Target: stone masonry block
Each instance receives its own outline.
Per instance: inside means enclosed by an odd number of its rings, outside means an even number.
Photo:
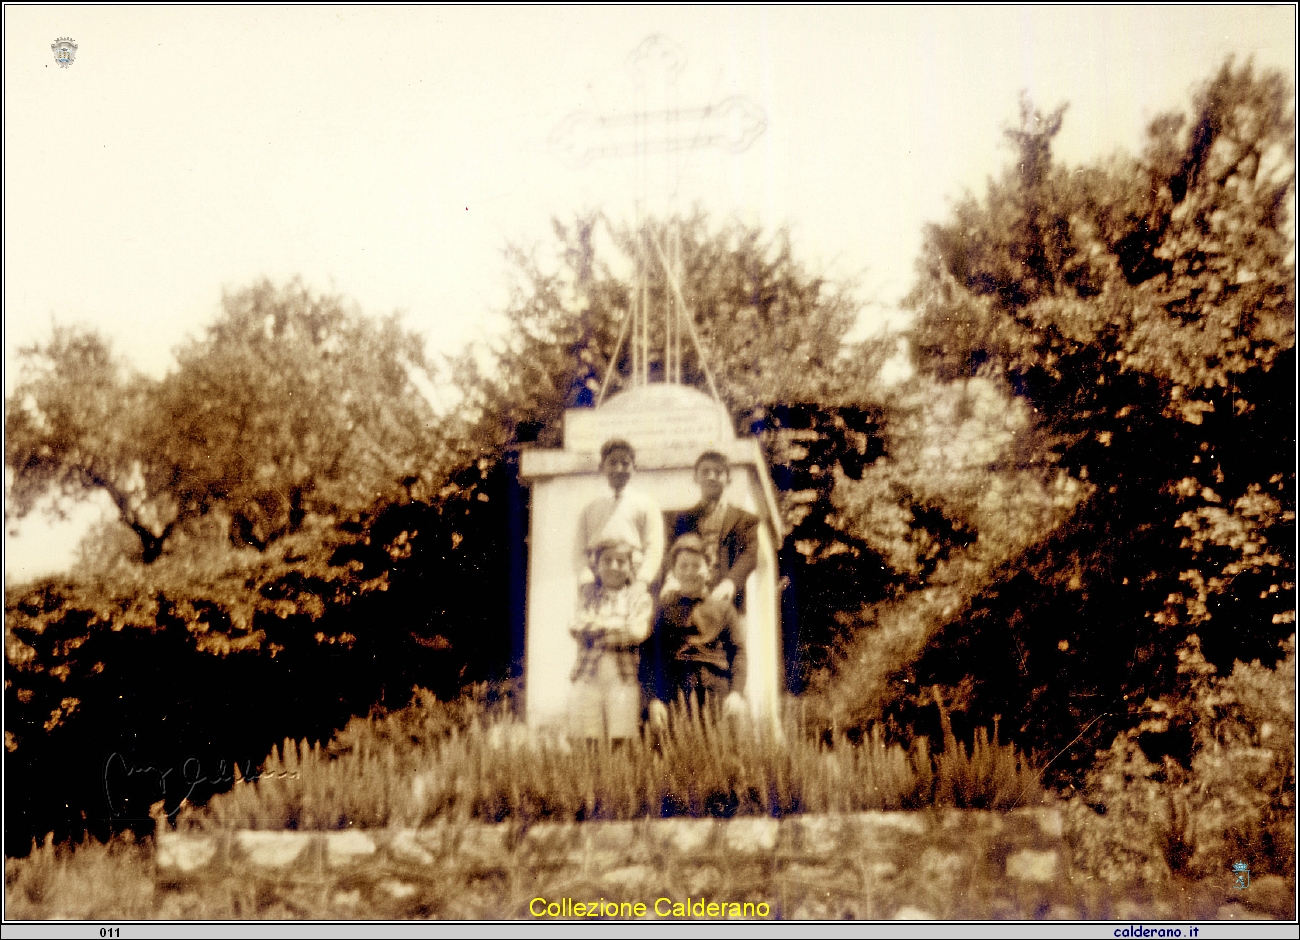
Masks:
[[[313,833],[290,831],[245,831],[238,833],[236,841],[238,848],[253,866],[268,868],[282,868],[295,863],[303,856],[310,842],[317,836]]]
[[[963,873],[969,873],[971,866],[970,860],[962,853],[945,851],[934,847],[929,847],[923,851],[918,862],[920,871],[924,872],[929,881],[949,884],[958,881]]]
[[[823,857],[837,851],[847,843],[855,842],[856,828],[840,814],[789,816],[781,822],[787,833],[787,844],[793,853],[803,856]]]
[[[396,860],[423,865],[427,865],[435,861],[435,855],[422,845],[419,840],[419,830],[408,829],[392,830],[386,846],[388,854]]]
[[[1054,880],[1057,876],[1059,864],[1058,854],[1055,850],[1041,851],[1030,849],[1023,849],[1008,857],[1006,865],[1006,873],[1008,877],[1030,882],[1045,883]]]
[[[156,860],[159,868],[173,870],[186,873],[209,864],[217,854],[219,837],[159,832],[156,838]]]
[[[544,861],[549,865],[581,865],[585,858],[589,835],[583,823],[539,823],[528,828],[524,833],[518,848],[534,861]]]
[[[859,828],[871,831],[875,834],[893,836],[899,834],[925,835],[930,831],[932,823],[927,814],[915,812],[895,811],[866,811],[853,815]]]
[[[622,886],[626,889],[631,889],[655,883],[657,875],[656,870],[646,865],[630,865],[616,868],[599,874],[602,884]]]
[[[414,829],[414,841],[422,848],[437,858],[445,858],[454,853],[458,844],[460,831],[475,824],[456,824],[446,820],[440,820],[430,825]]]
[[[1060,810],[1054,807],[1041,807],[1033,810],[1043,835],[1053,840],[1058,840],[1063,838],[1064,831],[1063,822]]]
[[[513,856],[514,843],[512,829],[509,825],[495,824],[469,824],[460,832],[455,851],[462,860],[482,866],[495,867],[503,865]]]
[[[593,853],[630,854],[638,843],[647,836],[647,824],[643,822],[613,821],[589,824],[589,848]]]
[[[948,832],[955,830],[971,833],[978,829],[981,833],[995,833],[1000,830],[1000,820],[987,820],[981,817],[988,815],[980,811],[971,811],[956,809],[941,809],[933,812],[935,826],[939,831]]]
[[[739,818],[731,820],[724,824],[725,842],[727,849],[738,854],[770,854],[775,850],[781,826],[777,820],[768,818]]]
[[[361,831],[341,831],[325,833],[326,857],[327,863],[332,867],[348,864],[358,859],[367,858],[375,853],[377,848],[375,838]]]
[[[662,821],[659,825],[660,829],[659,833],[667,849],[682,854],[693,854],[705,850],[710,844],[715,834],[718,824],[714,819],[703,819],[676,818]]]

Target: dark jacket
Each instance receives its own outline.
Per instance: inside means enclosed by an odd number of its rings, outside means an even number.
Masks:
[[[719,580],[730,579],[737,587],[736,606],[744,609],[744,595],[747,578],[756,568],[758,557],[758,533],[759,518],[753,514],[733,506],[727,506],[724,511],[719,542]],[[679,513],[673,523],[673,541],[688,533],[699,533],[700,521],[708,509],[703,503]]]
[[[680,693],[690,694],[706,690],[723,697],[732,690],[743,694],[747,677],[747,658],[739,615],[732,605],[683,596],[675,591],[668,591],[660,599],[651,636],[641,647],[640,678],[647,698],[670,702]]]

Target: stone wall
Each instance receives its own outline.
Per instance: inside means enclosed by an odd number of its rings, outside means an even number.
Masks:
[[[625,822],[514,824],[444,823],[417,829],[324,832],[160,830],[155,845],[159,889],[180,892],[198,879],[236,879],[262,897],[283,896],[287,914],[316,916],[524,918],[587,915],[591,901],[602,911],[653,919],[744,916],[776,918],[893,918],[1078,917],[1081,911],[1068,889],[1072,879],[1059,811],[1042,807],[1005,813],[965,811],[883,812],[769,818],[648,820]],[[314,911],[303,908],[314,897]]]
[[[1231,876],[1199,882],[1177,880],[1153,884],[1110,884],[1076,867],[1058,808],[1042,807],[1006,813],[952,810],[806,815],[778,818],[680,819],[523,825],[446,822],[421,828],[323,832],[170,830],[164,823],[155,838],[153,916],[249,918],[370,919],[544,919],[587,915],[593,901],[599,916],[649,919],[927,919],[1209,920],[1220,919],[1294,919],[1294,886],[1275,875],[1262,875],[1245,891],[1233,890]]]

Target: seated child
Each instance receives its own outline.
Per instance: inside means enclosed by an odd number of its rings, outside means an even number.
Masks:
[[[637,735],[641,704],[638,678],[639,646],[649,635],[654,603],[644,585],[633,583],[633,546],[622,539],[606,538],[594,545],[591,554],[595,581],[580,586],[577,611],[570,632],[579,643],[578,658],[571,677],[571,731],[577,736],[592,739],[626,739]]]
[[[650,699],[649,717],[657,724],[666,716],[666,703],[682,696],[697,708],[710,698],[721,704],[730,712],[743,712],[747,666],[742,623],[734,606],[727,601],[711,599],[708,582],[710,572],[704,543],[698,534],[688,533],[678,538],[669,552],[670,569],[677,586],[663,590],[650,639],[643,646],[642,682]]]

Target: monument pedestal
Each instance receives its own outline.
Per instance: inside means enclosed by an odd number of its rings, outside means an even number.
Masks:
[[[653,497],[667,518],[698,503],[700,495],[694,480],[694,462],[705,450],[724,453],[731,463],[731,482],[723,498],[733,505],[758,515],[758,565],[746,584],[745,636],[750,665],[745,696],[755,722],[778,728],[781,664],[777,554],[782,535],[775,495],[757,439],[736,438],[726,409],[702,392],[683,385],[660,384],[641,386],[618,394],[598,408],[569,410],[565,418],[564,448],[557,450],[530,450],[521,455],[520,476],[532,486],[524,674],[526,720],[532,728],[564,732],[568,721],[571,674],[578,657],[578,644],[567,632],[574,614],[580,573],[573,563],[579,516],[586,504],[610,493],[600,470],[599,448],[612,437],[628,441],[636,449],[636,470],[630,485]]]

